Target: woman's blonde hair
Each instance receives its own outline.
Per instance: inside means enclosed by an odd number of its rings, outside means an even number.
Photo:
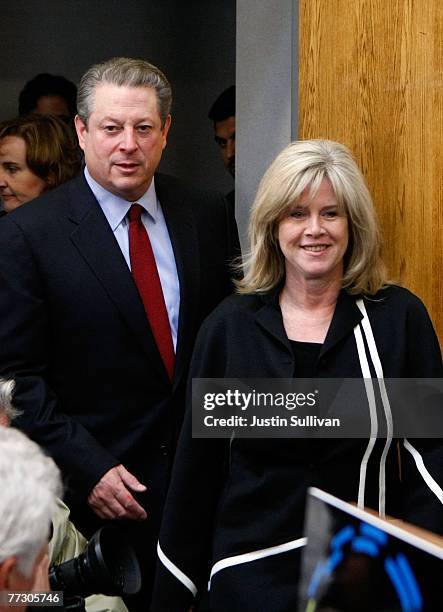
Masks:
[[[343,208],[347,216],[349,228],[349,244],[345,256],[342,286],[350,293],[373,295],[386,284],[386,271],[381,256],[381,242],[378,222],[373,202],[363,177],[350,151],[343,145],[333,141],[317,139],[296,141],[288,145],[277,157],[262,178],[252,207],[249,225],[249,252],[244,256],[243,279],[237,282],[237,289],[240,293],[267,292],[283,282],[285,275],[285,262],[277,238],[278,224],[283,217],[291,212],[305,189],[309,188],[312,195],[317,191],[323,179],[329,180],[339,206]]]

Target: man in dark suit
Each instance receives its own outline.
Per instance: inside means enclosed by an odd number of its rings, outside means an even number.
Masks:
[[[231,291],[229,261],[238,251],[238,237],[231,209],[223,198],[197,191],[170,177],[155,174],[165,145],[170,124],[171,89],[162,71],[144,61],[119,58],[90,67],[80,82],[76,128],[85,157],[85,170],[78,178],[18,209],[0,221],[0,374],[16,380],[15,406],[23,412],[17,423],[52,455],[65,475],[67,501],[77,526],[89,536],[104,519],[118,520],[131,531],[143,557],[145,592],[149,591],[154,548],[175,445],[181,423],[186,374],[196,332],[203,318]],[[139,609],[147,609],[147,593]]]

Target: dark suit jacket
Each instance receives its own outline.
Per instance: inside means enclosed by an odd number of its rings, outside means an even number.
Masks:
[[[163,209],[174,251],[180,283],[181,300],[175,378],[171,385],[154,340],[137,290],[123,256],[103,213],[82,175],[70,182],[7,215],[0,223],[0,374],[17,380],[16,406],[24,412],[17,423],[52,455],[66,476],[68,502],[75,521],[85,529],[92,517],[84,499],[104,473],[121,462],[149,487],[142,501],[155,524],[160,514],[183,410],[183,386],[195,336],[202,320],[231,289],[228,261],[238,250],[238,236],[231,208],[222,197],[197,191],[170,177],[159,175],[155,178],[157,195]]]

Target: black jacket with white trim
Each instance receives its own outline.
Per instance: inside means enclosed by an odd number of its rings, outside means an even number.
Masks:
[[[287,612],[294,609],[300,551],[304,543],[303,520],[306,489],[313,484],[345,500],[357,502],[439,532],[443,533],[442,446],[434,440],[408,440],[402,448],[402,479],[400,483],[396,441],[378,440],[375,444],[359,439],[312,440],[238,439],[230,442],[225,440],[191,440],[191,412],[190,401],[179,446],[158,548],[159,560],[152,609],[156,611],[186,611],[195,596],[205,593],[210,579],[209,601],[211,610]],[[405,289],[390,286],[372,298],[356,299],[342,291],[326,338],[316,363],[316,375],[323,378],[359,378],[367,369],[374,378],[443,378],[441,354],[436,336],[425,308],[418,298]],[[266,295],[230,296],[208,318],[199,332],[190,373],[192,378],[288,378],[293,376],[297,366],[283,326],[277,292]]]

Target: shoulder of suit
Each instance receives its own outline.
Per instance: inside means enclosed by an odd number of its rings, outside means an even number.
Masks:
[[[211,326],[216,326],[220,324],[233,324],[234,326],[241,325],[244,320],[248,319],[252,316],[266,304],[262,295],[255,293],[250,294],[232,294],[225,298],[212,312],[206,319],[205,324]]]
[[[405,310],[409,311],[413,310],[418,311],[427,311],[421,299],[405,287],[391,284],[382,289],[373,296],[365,297],[365,304],[367,309],[374,311],[380,310],[381,311],[386,310],[400,312]]]
[[[40,220],[44,222],[48,222],[57,217],[60,212],[64,211],[71,197],[77,197],[78,189],[83,188],[80,177],[77,177],[61,185],[22,205],[7,215],[7,218],[19,225],[26,224]]]
[[[221,203],[225,200],[224,196],[219,192],[215,190],[211,190],[203,189],[176,177],[161,173],[155,173],[155,182],[157,194],[161,202],[161,193],[163,189],[172,190],[185,197],[188,196],[193,201],[219,200]]]

